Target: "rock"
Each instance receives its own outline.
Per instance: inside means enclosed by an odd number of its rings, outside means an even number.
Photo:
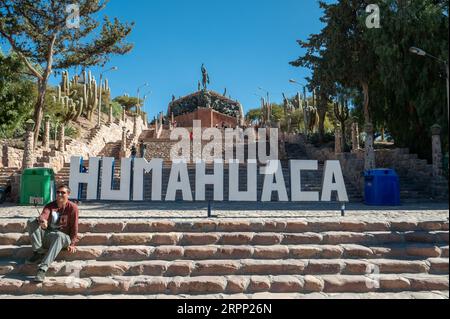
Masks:
[[[309,244],[320,244],[322,241],[322,235],[315,233],[300,233],[296,234],[285,234],[282,243],[285,245],[290,245]]]
[[[169,260],[174,260],[179,259],[183,257],[183,254],[186,254],[188,248],[184,249],[182,247],[176,246],[158,246],[160,247],[156,247],[151,253],[150,256],[152,259]]]
[[[135,234],[132,233],[128,234],[112,234],[110,238],[112,245],[148,245],[153,239],[151,234]]]
[[[289,250],[287,246],[257,246],[254,248],[254,252],[253,256],[254,258],[267,259],[284,259],[288,258],[289,254]]]
[[[256,245],[278,245],[282,242],[283,236],[279,234],[271,233],[264,233],[260,234],[254,234],[252,238],[251,244]]]
[[[278,293],[282,293],[301,292],[303,287],[303,283],[299,278],[292,276],[273,276],[270,288],[270,292]]]
[[[198,260],[209,259],[214,258],[214,257],[218,251],[218,248],[214,246],[188,246],[184,248],[184,257],[188,259],[200,259]]]
[[[183,234],[181,241],[181,244],[186,246],[191,245],[211,245],[216,244],[219,240],[219,235],[217,234],[203,233],[196,234],[192,233],[187,233],[189,234]]]
[[[89,262],[83,266],[80,274],[82,277],[109,276],[114,276],[118,275],[120,276],[126,273],[130,267],[128,263],[124,262],[116,261],[111,262]]]
[[[197,262],[195,266],[195,270],[193,271],[192,275],[198,276],[217,275],[229,275],[236,274],[240,267],[240,263],[236,261],[226,260],[220,261],[201,261]]]
[[[189,276],[193,270],[194,268],[194,263],[191,261],[175,261],[173,262],[168,264],[167,271],[166,269],[165,276]]]
[[[219,243],[223,245],[247,245],[251,243],[253,237],[253,233],[228,233],[230,234],[224,233],[226,234],[222,234]]]

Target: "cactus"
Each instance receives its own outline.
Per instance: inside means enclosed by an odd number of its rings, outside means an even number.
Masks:
[[[61,104],[64,111],[63,116],[65,121],[76,120],[84,114],[88,120],[92,120],[92,116],[95,110],[97,109],[99,101],[99,85],[102,85],[102,92],[108,107],[111,91],[108,80],[106,80],[98,85],[91,71],[86,71],[84,70],[80,76],[76,75],[70,78],[68,71],[63,71],[60,85],[58,86],[56,96],[52,96],[54,101]]]
[[[53,101],[62,105],[63,111],[63,117],[64,123],[71,121],[77,121],[83,112],[83,102],[78,92],[77,87],[79,84],[79,77],[75,75],[70,81],[69,71],[63,71],[60,85],[58,85],[57,90],[56,96],[53,96]]]
[[[91,121],[93,113],[96,108],[97,108],[99,100],[96,80],[92,77],[91,73],[89,71],[88,83],[85,83],[83,89],[83,95],[84,105],[86,109],[87,113],[87,119]]]
[[[345,136],[346,130],[346,126],[345,124],[349,117],[349,113],[348,102],[342,99],[340,103],[335,101],[334,106],[334,113],[337,120],[339,121],[341,129],[342,135],[342,145],[345,149],[346,142],[346,138]]]

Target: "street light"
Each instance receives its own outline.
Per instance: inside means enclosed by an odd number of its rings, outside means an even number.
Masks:
[[[137,102],[138,104],[136,112],[138,112],[138,109],[139,111],[141,105],[140,104],[140,90],[143,88],[148,86],[149,85],[147,82],[145,83],[139,87],[138,86],[137,93]]]
[[[152,93],[152,91],[148,91],[150,92],[145,93],[143,99],[143,103],[142,108],[143,106],[143,110],[145,113],[145,103],[147,99]]]
[[[103,74],[108,72],[110,71],[114,71],[118,70],[118,67],[115,66],[105,70],[100,73],[100,80],[99,87],[100,85],[99,92],[100,92],[99,96],[98,115],[98,121],[97,126],[100,127],[101,125],[101,113],[102,95],[102,82]]]
[[[447,97],[447,109],[448,121],[449,119],[449,106],[450,102],[449,91],[449,65],[447,61],[439,58],[428,53],[422,49],[415,47],[411,47],[409,50],[410,52],[419,56],[426,56],[431,58],[438,62],[443,64],[445,68],[446,73]]]

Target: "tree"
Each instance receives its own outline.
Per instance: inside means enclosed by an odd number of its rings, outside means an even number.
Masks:
[[[431,59],[414,55],[409,52],[410,46],[419,46],[428,52],[445,60],[448,60],[448,33],[449,29],[448,14],[448,1],[442,0],[417,0],[413,1],[387,0],[380,3],[380,9],[383,14],[382,33],[370,31],[366,33],[366,41],[370,42],[378,58],[379,81],[372,86],[373,114],[374,121],[381,129],[384,125],[399,147],[407,147],[417,153],[423,158],[431,159],[430,127],[436,123],[442,126],[444,132],[448,132],[448,126],[446,110],[446,100],[445,71],[440,64]],[[448,134],[443,134],[443,148],[448,151]]]
[[[320,1],[320,7],[325,10],[321,21],[326,24],[319,34],[311,35],[307,41],[297,41],[301,46],[307,49],[307,54],[290,64],[297,66],[314,66],[315,76],[313,84],[323,83],[325,87],[320,94],[324,101],[333,91],[333,87],[336,82],[348,88],[359,87],[364,95],[364,117],[366,123],[370,123],[370,82],[376,75],[377,58],[371,45],[365,38],[365,33],[368,29],[365,25],[365,10],[368,2],[364,0],[340,0],[336,3],[330,4]]]
[[[50,76],[54,70],[65,69],[75,66],[83,66],[103,65],[108,61],[111,54],[125,54],[132,49],[132,45],[123,42],[131,32],[133,24],[121,24],[118,19],[111,21],[106,16],[99,31],[100,23],[95,20],[96,15],[106,6],[108,0],[81,0],[77,2],[79,10],[79,27],[72,28],[67,25],[73,11],[67,10],[73,7],[73,0],[0,0],[0,36],[5,39],[27,67],[27,73],[37,79],[38,94],[34,109],[35,133],[35,145],[36,145],[43,115],[48,81]]]
[[[130,111],[133,107],[137,107],[138,105],[142,105],[143,101],[143,99],[139,99],[136,97],[132,97],[125,95],[123,96],[119,96],[113,99],[113,102],[115,102],[125,107],[126,111]]]
[[[33,108],[33,102],[35,95],[34,85],[29,76],[22,75],[25,67],[19,58],[13,54],[6,56],[0,51],[0,138],[12,138],[18,131],[22,130],[24,122],[31,116]]]
[[[258,109],[252,109],[247,112],[246,116],[246,120],[249,122],[258,122],[262,120],[262,112],[260,108],[256,108]]]

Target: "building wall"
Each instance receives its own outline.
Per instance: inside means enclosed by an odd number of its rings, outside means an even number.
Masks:
[[[221,126],[223,122],[229,127],[234,128],[237,126],[238,122],[237,118],[229,116],[208,108],[198,108],[197,110],[191,113],[186,114],[175,117],[174,119],[177,123],[177,127],[193,127],[193,120],[201,120],[203,128],[214,127],[217,123],[217,125]]]

